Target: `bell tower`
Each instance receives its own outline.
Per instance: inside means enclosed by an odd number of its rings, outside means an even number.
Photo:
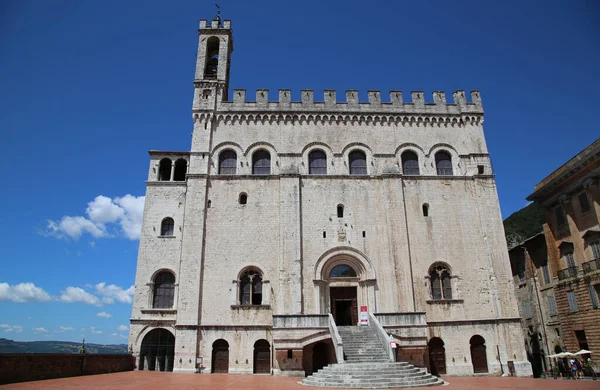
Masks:
[[[199,33],[199,43],[194,84],[195,88],[193,108],[195,110],[214,109],[217,101],[227,101],[228,97],[230,62],[231,54],[233,50],[233,42],[231,25],[231,21],[227,20],[221,22],[220,15],[209,23],[205,20],[200,20]]]

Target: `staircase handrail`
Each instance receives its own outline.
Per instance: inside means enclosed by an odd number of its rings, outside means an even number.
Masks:
[[[390,361],[395,362],[395,352],[390,343],[395,341],[391,336],[389,336],[382,326],[373,313],[369,312],[369,326],[374,329],[377,336],[379,340],[383,344]]]
[[[329,320],[329,328],[333,342],[335,350],[337,360],[338,364],[344,363],[343,342],[340,335],[334,319],[330,312],[328,316]]]

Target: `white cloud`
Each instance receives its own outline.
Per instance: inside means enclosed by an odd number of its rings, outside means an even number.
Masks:
[[[112,315],[111,314],[104,311],[100,312],[98,312],[97,315],[98,317],[107,318],[112,318]]]
[[[77,287],[73,287],[69,286],[61,293],[60,300],[66,303],[84,303],[99,306],[103,305],[99,298],[87,292],[81,288]]]
[[[92,334],[102,334],[102,331],[98,330],[97,331],[95,327],[90,327],[90,329],[89,329]]]
[[[48,333],[48,330],[44,329],[46,328],[40,327],[39,328],[35,328],[33,329],[34,333],[35,334]]]
[[[126,331],[130,329],[128,327],[124,325],[120,325],[118,328],[119,331]]]
[[[59,325],[60,332],[71,331],[75,330],[74,329],[73,327],[66,327],[61,325],[60,327]]]
[[[19,333],[23,331],[23,327],[19,325],[0,324],[0,329],[1,329],[5,332],[12,332]]]
[[[139,239],[142,220],[145,197],[141,196],[138,197],[128,194],[122,197],[116,197],[112,199],[102,195],[97,196],[93,201],[89,202],[86,211],[87,217],[81,216],[65,216],[59,221],[48,221],[47,228],[43,235],[53,236],[57,238],[71,238],[77,241],[85,232],[96,238],[102,238],[120,236],[133,240]],[[96,244],[89,244],[93,247]]]
[[[111,333],[113,334],[110,334],[110,336],[117,337],[125,339],[128,338],[127,336],[115,333]]]
[[[107,286],[105,282],[101,282],[96,285],[96,292],[103,297],[103,302],[110,304],[114,303],[114,299],[122,303],[132,303],[134,291],[134,285],[130,286],[129,288],[125,290],[122,288],[113,284]]]
[[[47,292],[31,283],[20,283],[20,284],[11,286],[7,283],[0,283],[0,301],[10,301],[19,303],[30,302],[46,302],[51,300],[52,298]]]

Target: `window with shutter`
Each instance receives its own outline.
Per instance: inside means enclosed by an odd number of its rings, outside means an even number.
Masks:
[[[579,310],[578,309],[575,296],[575,291],[568,291],[567,294],[570,312],[576,312]]]
[[[556,315],[557,313],[556,303],[555,300],[554,296],[548,296],[548,307],[550,315]]]
[[[591,244],[593,259],[600,259],[600,241],[596,241],[592,243]]]
[[[600,289],[600,285],[589,285],[589,290],[592,306],[595,309],[599,308],[598,307],[598,300],[597,289]]]
[[[527,300],[525,300],[524,303],[524,315],[526,319],[528,319],[532,317],[531,303]]]
[[[576,266],[575,260],[574,259],[574,255],[572,251],[570,252],[566,252],[565,255],[564,254],[567,263],[567,267],[570,268],[575,268]]]
[[[547,263],[546,265],[542,266],[542,270],[544,279],[544,283],[547,284],[551,282],[549,271]]]
[[[590,206],[588,200],[587,195],[584,191],[584,193],[581,193],[578,197],[580,208],[582,214],[587,212],[590,210]]]

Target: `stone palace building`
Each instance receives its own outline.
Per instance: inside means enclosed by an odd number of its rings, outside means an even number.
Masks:
[[[436,374],[469,375],[475,373],[531,375],[531,366],[526,359],[495,181],[483,131],[483,110],[479,92],[456,91],[450,104],[443,92],[434,92],[431,103],[421,91],[411,93],[409,103],[401,91],[392,91],[387,100],[377,91],[368,91],[368,102],[359,101],[357,90],[346,91],[343,99],[333,89],[315,96],[312,90],[301,90],[301,101],[291,101],[291,90],[280,90],[276,98],[263,89],[250,98],[244,90],[228,88],[234,40],[230,21],[200,21],[192,114],[193,132],[191,151],[151,151],[129,340],[139,370],[193,372],[200,366],[212,373],[263,373],[304,376],[325,365],[345,360],[344,342],[337,327],[361,324],[375,328],[390,358],[428,368]]]

